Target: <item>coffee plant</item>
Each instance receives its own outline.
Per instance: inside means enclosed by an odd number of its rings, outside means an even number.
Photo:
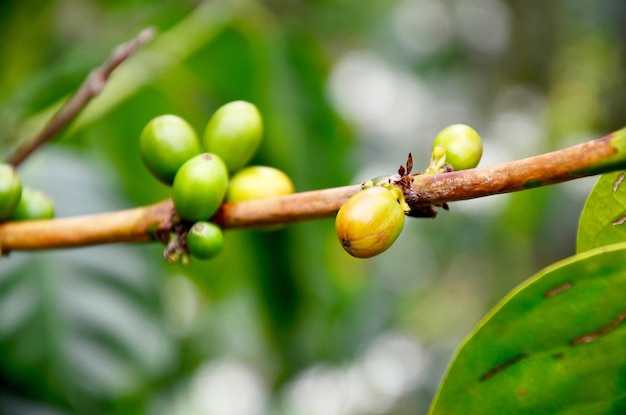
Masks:
[[[207,1],[176,25],[171,15],[163,31],[150,28],[115,49],[100,67],[101,54],[82,63],[81,76],[56,79],[64,94],[80,85],[74,94],[38,115],[18,114],[33,122],[15,126],[9,113],[1,147],[0,200],[0,413],[23,414],[286,414],[303,415],[568,413],[617,414],[626,412],[626,358],[622,352],[626,337],[626,134],[622,114],[588,117],[600,137],[579,136],[567,143],[546,139],[542,153],[507,161],[493,157],[524,150],[523,142],[509,152],[493,152],[498,145],[476,112],[470,117],[442,104],[454,114],[442,122],[414,114],[424,128],[414,142],[394,141],[402,125],[385,131],[373,108],[389,117],[411,111],[410,95],[419,93],[421,86],[411,85],[391,97],[349,88],[359,71],[329,75],[321,38],[346,30],[346,42],[361,24],[389,34],[373,23],[390,5],[347,6],[343,28],[321,13],[289,21],[317,25],[317,33],[296,30],[280,21],[296,12],[254,2]],[[551,95],[551,139],[584,122],[586,112],[602,107],[593,96],[613,96],[596,85],[610,76],[612,51],[597,38],[591,47],[574,41],[558,61],[564,75]],[[352,132],[327,101],[338,88],[364,106],[362,149],[353,153]],[[594,176],[598,178],[580,210],[578,225],[542,242],[542,234],[577,207],[558,190]],[[436,73],[459,59],[474,38],[427,59],[425,49],[414,49],[414,66],[437,82]],[[511,194],[507,211],[498,217],[464,207],[471,199],[496,200],[501,194]],[[31,99],[33,109],[51,104],[26,87],[9,102],[16,106]],[[514,137],[523,126],[509,113],[496,132]],[[360,71],[381,70],[373,57],[364,52],[348,63],[361,62]],[[478,75],[493,56],[486,45],[471,63]],[[411,2],[399,2],[392,17],[398,25],[410,15]],[[601,49],[600,69],[576,52]],[[182,15],[181,5],[153,6],[152,13]],[[516,107],[518,101],[510,97],[483,105]],[[463,102],[462,82],[455,81],[454,101]],[[533,247],[520,234],[535,232]],[[424,8],[451,7],[418,2]],[[336,89],[324,92],[329,77]],[[411,29],[429,27],[426,20]]]

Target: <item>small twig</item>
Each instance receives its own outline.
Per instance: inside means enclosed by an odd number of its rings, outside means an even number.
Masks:
[[[7,159],[7,163],[17,166],[43,144],[55,136],[73,120],[87,105],[91,100],[103,90],[112,72],[138,50],[142,46],[152,40],[156,34],[156,29],[148,28],[143,30],[132,40],[115,48],[105,63],[91,71],[74,95],[67,101],[29,144],[17,150],[12,156]]]
[[[564,149],[508,163],[456,172],[427,175],[414,175],[412,187],[405,190],[407,202],[413,208],[518,191],[626,168],[626,128],[605,137]],[[171,200],[166,200],[155,205],[102,214],[40,221],[8,222],[0,224],[0,246],[3,252],[14,250],[27,250],[81,246],[117,242],[142,242],[161,239],[157,236],[171,227],[174,210]],[[225,229],[261,227],[269,225],[284,224],[333,216],[349,197],[360,190],[360,184],[270,198],[223,204],[213,220]]]

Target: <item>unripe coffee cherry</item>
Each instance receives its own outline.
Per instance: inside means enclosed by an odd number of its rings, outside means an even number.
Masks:
[[[349,198],[340,209],[336,217],[335,230],[344,249],[351,255],[358,258],[368,258],[379,254],[388,249],[398,237],[403,227],[405,215],[404,211],[397,198],[391,190],[379,186],[375,186],[360,191]]]
[[[175,209],[182,218],[191,221],[196,221],[208,219],[216,212],[225,196],[228,179],[227,168],[219,156],[208,153],[202,153],[185,162],[176,174],[172,188],[172,197]]]
[[[199,140],[195,131],[184,119],[174,115],[163,115],[154,118],[145,126],[140,136],[139,148],[141,157],[148,170],[158,179],[167,184],[172,184],[175,176],[182,164],[202,151]]]
[[[10,220],[25,220],[50,219],[54,217],[54,206],[52,201],[46,194],[41,191],[32,189],[25,187],[22,192],[20,200],[12,214],[9,217]]]
[[[444,147],[446,155],[446,162],[456,170],[461,170],[473,168],[477,166],[482,156],[483,148],[482,141],[478,133],[472,128],[464,124],[454,124],[443,129],[436,137],[433,144],[433,150],[439,145]]]
[[[187,235],[187,247],[190,254],[194,257],[201,259],[209,259],[214,257],[222,250],[224,242],[223,233],[220,227],[211,222],[199,221],[194,224],[190,229]]]
[[[290,178],[283,172],[275,168],[266,166],[251,166],[238,171],[231,179],[227,191],[226,200],[230,202],[257,199],[268,197],[290,194],[294,192],[294,186]]]
[[[260,145],[263,132],[263,124],[261,114],[255,105],[245,101],[235,101],[226,104],[219,108],[210,119],[205,130],[202,143],[206,151],[219,155],[227,165],[229,172],[235,172],[248,163]]]
[[[22,192],[22,185],[19,177],[13,166],[6,164],[0,164],[0,221],[8,218],[14,210],[19,202]]]

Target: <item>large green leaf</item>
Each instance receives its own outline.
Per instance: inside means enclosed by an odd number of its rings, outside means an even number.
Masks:
[[[583,252],[598,247],[616,243],[626,241],[626,183],[623,183],[624,177],[624,171],[603,174],[594,187],[586,202],[580,218],[577,239],[577,252]]]
[[[430,414],[609,414],[626,413],[626,324],[622,324],[626,316],[626,242],[585,252],[558,263],[542,271],[507,296],[476,328],[460,347],[446,374],[431,408]]]

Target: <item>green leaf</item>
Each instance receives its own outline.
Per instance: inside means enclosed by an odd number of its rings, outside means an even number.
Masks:
[[[34,396],[45,395],[74,407],[72,397],[79,393],[94,401],[104,401],[132,392],[139,391],[156,376],[163,373],[171,359],[171,349],[161,325],[152,310],[154,291],[137,272],[138,258],[119,247],[100,247],[52,253],[14,254],[5,266],[7,271],[0,274],[0,312],[3,317],[0,323],[0,353],[7,358],[0,360],[0,371]],[[42,391],[40,377],[47,379],[47,384]]]
[[[513,291],[483,319],[458,350],[446,374],[431,408],[430,414],[605,414],[626,413],[626,324],[622,324],[626,317],[626,242],[589,251],[560,262],[544,270]]]
[[[139,401],[147,390],[174,367],[175,347],[164,326],[159,296],[160,280],[149,258],[157,264],[161,256],[142,255],[148,246],[109,245],[71,250],[44,251],[35,253],[13,252],[7,257],[0,258],[0,377],[3,381],[2,394],[13,395],[18,403],[5,402],[1,408],[12,414],[33,413],[29,405],[52,405],[61,409],[70,408],[76,413],[100,413],[94,408],[103,403]],[[75,210],[84,212],[117,208],[116,195],[107,181],[107,172],[89,157],[69,151],[49,151],[34,154],[21,172],[24,179],[49,193],[55,201],[60,215],[71,213]]]
[[[580,253],[598,247],[626,241],[626,183],[623,183],[624,177],[624,171],[603,174],[594,187],[585,204],[580,219],[577,240],[577,252]]]

